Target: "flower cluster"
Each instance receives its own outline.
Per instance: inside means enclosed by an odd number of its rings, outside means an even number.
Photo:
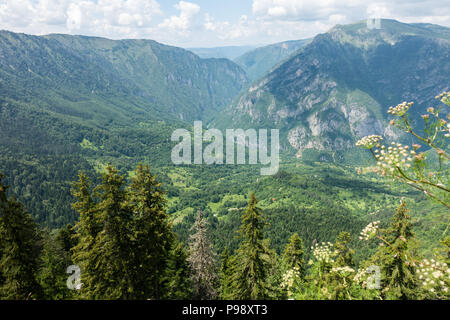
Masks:
[[[445,92],[444,90],[444,92],[437,96],[436,95],[436,99],[437,99],[444,103],[448,105],[450,105],[450,92]]]
[[[353,278],[353,281],[358,284],[360,284],[362,288],[367,289],[381,289],[380,276],[380,270],[378,266],[372,265],[374,266],[370,266],[367,268],[362,268],[358,269],[358,270]],[[389,290],[387,286],[384,290]]]
[[[329,263],[333,263],[334,259],[333,258],[337,255],[337,251],[333,249],[333,244],[329,242],[323,242],[320,244],[316,243],[315,245],[311,247],[311,249],[316,260],[320,262]]]
[[[450,293],[448,286],[450,285],[450,268],[448,268],[447,264],[443,262],[436,261],[433,259],[430,260],[424,259],[418,266],[416,270],[419,280],[422,281],[422,287],[430,293],[437,296],[444,295],[449,295]]]
[[[360,268],[356,273],[353,279],[353,281],[359,284],[364,288],[366,287],[367,271],[365,268]]]
[[[368,240],[375,236],[377,231],[378,230],[380,221],[376,221],[369,223],[361,232],[359,238],[361,240]]]
[[[411,168],[411,163],[416,155],[416,150],[410,150],[409,146],[404,146],[399,143],[392,142],[391,146],[387,148],[383,145],[378,151],[378,149],[374,151],[378,166],[387,171],[393,172],[396,167],[403,168]]]
[[[295,268],[290,269],[283,274],[281,286],[289,291],[294,285],[296,280],[300,278],[300,269],[297,267],[293,267]]]
[[[342,276],[347,276],[355,271],[355,270],[348,266],[343,266],[345,267],[333,267],[331,270],[332,273],[336,273]]]
[[[370,149],[379,144],[383,139],[381,136],[375,135],[369,135],[371,136],[366,136],[356,142],[356,146],[368,149]]]
[[[409,109],[413,104],[413,102],[408,102],[410,103],[404,102],[400,104],[399,104],[395,107],[393,107],[391,106],[388,111],[388,115],[389,114],[396,116],[403,116]]]

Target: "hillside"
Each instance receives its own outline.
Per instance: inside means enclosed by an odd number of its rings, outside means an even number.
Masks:
[[[79,219],[72,207],[71,185],[80,169],[93,178],[104,172],[107,162],[117,166],[121,173],[127,174],[140,162],[149,163],[168,193],[167,209],[179,235],[185,240],[196,211],[202,208],[215,225],[214,234],[217,247],[221,249],[228,243],[234,249],[237,241],[230,240],[237,227],[239,209],[244,206],[249,192],[254,191],[274,225],[267,230],[278,251],[290,235],[278,231],[290,220],[291,230],[302,229],[306,241],[317,239],[330,240],[337,234],[330,233],[326,221],[333,221],[336,231],[351,229],[353,233],[367,222],[365,216],[369,212],[388,207],[385,219],[402,197],[406,197],[422,223],[419,232],[427,244],[437,240],[443,225],[433,225],[429,217],[441,216],[439,209],[428,205],[420,193],[387,187],[382,180],[357,176],[353,167],[339,166],[297,160],[283,153],[280,171],[276,176],[261,178],[258,167],[202,166],[175,166],[170,163],[171,133],[177,128],[190,128],[192,119],[209,116],[202,105],[217,96],[223,100],[211,110],[218,110],[247,84],[243,69],[225,59],[201,59],[186,50],[165,46],[152,41],[123,40],[113,41],[107,39],[60,35],[39,37],[3,32],[1,52],[0,145],[0,171],[5,173],[10,195],[16,195],[42,226],[60,227]],[[445,83],[448,62],[439,50],[449,45],[440,28],[410,26],[391,22],[396,28],[404,27],[408,31],[361,33],[359,25],[338,26],[326,34],[319,36],[244,92],[228,110],[215,119],[217,126],[222,128],[255,127],[273,127],[274,122],[281,130],[285,151],[289,145],[304,155],[305,146],[326,150],[342,141],[351,148],[355,136],[381,127],[385,122],[381,99],[396,103],[404,89],[415,100],[441,89],[431,87],[427,82]],[[414,82],[393,86],[395,75],[388,72],[394,63],[401,67],[400,58],[386,39],[395,39],[401,53],[407,49],[407,40],[419,45],[421,57],[415,52],[399,71],[407,79],[416,75],[406,65],[415,61],[423,63],[423,75],[434,74],[435,78],[421,78]],[[313,160],[339,160],[340,156],[350,158],[360,155],[342,148],[342,153],[327,157],[319,153]],[[377,63],[383,58],[388,67],[376,69]],[[305,223],[318,223],[314,229],[304,227]],[[402,36],[412,30],[422,35]],[[383,75],[389,75],[387,82],[377,81]],[[435,68],[434,62],[444,69]],[[422,215],[425,210],[431,214]]]
[[[232,125],[246,127],[278,127],[281,131],[281,143],[287,149],[293,150],[300,157],[312,153],[333,151],[333,155],[340,159],[348,156],[343,151],[353,148],[355,140],[367,134],[381,134],[387,137],[395,137],[398,133],[383,129],[387,121],[387,108],[403,101],[415,101],[415,120],[419,119],[421,113],[433,102],[435,96],[448,87],[450,65],[448,28],[428,25],[410,25],[391,20],[382,20],[381,30],[367,28],[365,22],[335,27],[328,32],[317,36],[297,53],[264,77],[253,83],[251,87],[234,100],[233,104],[215,119],[215,124],[221,127]],[[331,156],[323,155],[322,159],[331,159]]]
[[[223,47],[201,48],[188,48],[186,49],[194,53],[200,57],[205,59],[210,58],[225,58],[231,60],[233,60],[246,53],[256,48],[256,46],[227,46]]]
[[[3,97],[7,97],[19,102],[32,98],[34,103],[41,103],[44,108],[59,113],[80,118],[84,121],[92,120],[102,124],[111,122],[120,123],[129,120],[134,116],[153,119],[166,118],[191,120],[205,117],[229,103],[247,82],[244,71],[231,61],[224,59],[203,59],[183,49],[164,45],[148,40],[128,40],[114,41],[106,39],[80,36],[52,35],[39,37],[2,31],[0,35],[0,72],[2,81],[1,90]]]
[[[294,40],[292,41],[286,41],[254,49],[245,53],[234,59],[234,61],[246,71],[249,79],[253,81],[259,78],[279,63],[288,58],[293,53],[307,44],[311,40]]]
[[[202,59],[190,52],[180,48],[166,46],[150,40],[132,40],[114,41],[102,38],[62,35],[34,36],[0,31],[0,150],[0,171],[4,173],[12,194],[18,195],[39,223],[51,226],[60,226],[75,220],[75,214],[71,206],[70,186],[79,169],[91,173],[101,170],[106,163],[111,162],[122,168],[130,168],[140,161],[154,164],[170,164],[170,135],[176,128],[188,127],[191,120],[206,118],[230,102],[247,82],[245,72],[237,65],[227,59]]]

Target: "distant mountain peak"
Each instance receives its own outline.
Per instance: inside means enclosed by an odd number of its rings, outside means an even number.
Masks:
[[[326,33],[318,35],[308,44],[257,81],[238,97],[234,101],[215,121],[220,126],[230,125],[248,127],[280,128],[280,142],[287,149],[294,149],[299,157],[304,155],[306,150],[315,150],[334,153],[354,147],[354,142],[366,134],[381,134],[388,138],[398,138],[399,133],[389,129],[386,109],[403,101],[415,101],[415,120],[420,121],[420,115],[427,107],[436,103],[434,97],[444,90],[448,89],[450,64],[450,41],[447,37],[448,28],[433,25],[407,24],[392,20],[382,19],[380,29],[372,29],[363,21],[348,25],[337,25]]]
[[[337,38],[341,38],[342,41],[354,41],[354,43],[365,41],[375,43],[379,41],[390,42],[396,42],[400,37],[407,36],[416,36],[441,39],[450,40],[450,28],[431,24],[413,24],[403,23],[396,20],[388,19],[380,19],[379,26],[368,24],[368,20],[363,20],[352,24],[342,25],[337,25],[328,31],[327,33]],[[354,40],[358,38],[358,42]]]

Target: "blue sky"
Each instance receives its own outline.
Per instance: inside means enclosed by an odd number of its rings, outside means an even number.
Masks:
[[[169,0],[0,0],[0,29],[39,35],[53,33],[79,34],[105,37],[114,39],[135,38],[153,39],[163,43],[184,47],[209,47],[233,45],[258,45],[312,37],[319,33],[325,32],[335,25],[350,23],[373,17],[391,18],[404,22],[423,22],[439,24],[450,27],[450,2],[446,0],[374,0],[193,0],[189,1]]]
[[[190,2],[200,5],[201,11],[210,13],[214,17],[219,20],[228,21],[237,21],[242,14],[251,15],[252,13],[252,0],[226,0],[228,1],[220,0],[206,0],[196,1],[194,0]],[[180,2],[177,0],[159,1],[160,4],[163,11],[170,15],[174,15],[178,13],[174,6]]]

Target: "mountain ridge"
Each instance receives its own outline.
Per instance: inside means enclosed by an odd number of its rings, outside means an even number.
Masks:
[[[262,76],[302,47],[308,43],[311,39],[303,39],[301,40],[290,40],[277,43],[256,48],[243,54],[240,56],[233,60],[246,71],[249,78],[254,81]]]
[[[3,31],[0,34],[2,62],[0,66],[5,80],[3,89],[8,90],[7,82],[19,81],[13,89],[20,88],[20,81],[24,81],[22,88],[41,84],[54,90],[65,86],[75,90],[74,96],[82,94],[90,95],[100,91],[98,98],[102,100],[104,96],[125,95],[142,109],[158,113],[162,116],[170,113],[181,119],[200,118],[206,113],[210,113],[227,104],[231,99],[247,82],[245,72],[231,61],[223,59],[202,59],[185,49],[164,45],[152,40],[112,40],[104,38],[55,34],[43,36],[34,36]],[[128,111],[141,114],[143,110],[136,110],[132,106]],[[27,73],[35,76],[35,83],[30,83],[31,79]],[[92,113],[92,109],[82,108],[84,113]],[[34,96],[39,97],[42,92],[35,92]]]
[[[301,158],[306,149],[330,152],[341,151],[351,149],[358,138],[368,134],[381,134],[391,138],[398,138],[399,132],[392,131],[387,125],[386,111],[388,107],[406,100],[416,102],[415,110],[417,122],[425,108],[435,103],[434,97],[448,87],[449,54],[450,42],[445,34],[438,34],[428,28],[407,25],[393,20],[382,20],[382,30],[369,29],[361,22],[352,25],[336,26],[326,33],[318,35],[309,44],[302,48],[293,56],[279,65],[269,73],[256,81],[236,98],[216,119],[213,123],[224,128],[232,124],[244,127],[279,127],[284,147],[295,151]]]

